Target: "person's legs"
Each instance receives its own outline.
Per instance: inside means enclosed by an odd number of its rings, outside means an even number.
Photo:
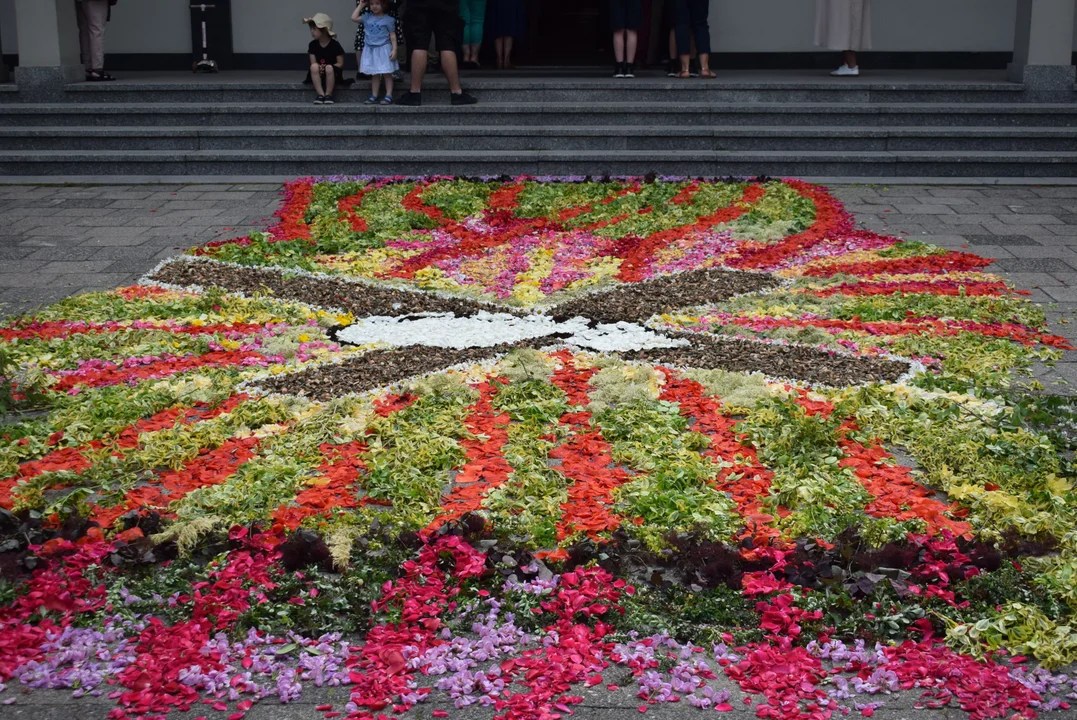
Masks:
[[[393,77],[391,73],[386,73],[384,77],[386,92],[386,97],[391,97],[393,93],[394,83]]]
[[[634,29],[626,29],[625,34],[625,63],[634,64],[636,55],[638,39],[638,32]]]
[[[706,78],[716,77],[709,67],[709,55],[711,51],[710,33],[708,20],[709,12],[709,0],[688,0],[689,6],[690,23],[700,65],[700,76]]]
[[[507,36],[504,43],[505,51],[505,68],[510,69],[513,67],[511,57],[514,39],[512,36]]]
[[[440,57],[442,70],[449,84],[450,90],[453,94],[460,94],[462,90],[459,79],[459,73],[456,54],[452,50],[440,51]]]
[[[327,66],[324,77],[325,79],[325,95],[328,97],[332,97],[335,91],[336,79],[335,69],[331,66]]]
[[[374,73],[376,74],[371,75],[371,95],[376,98],[380,95],[381,81],[382,75]],[[389,82],[391,83],[391,74],[389,77],[390,78]]]
[[[681,67],[677,77],[682,78],[689,78],[692,40],[690,31],[691,21],[689,6],[689,0],[674,0],[674,15],[676,46]]]
[[[459,77],[458,61],[456,52],[456,48],[461,44],[459,16],[456,3],[442,0],[435,0],[435,4],[430,7],[431,22],[436,46],[441,63],[441,69],[447,80],[452,94],[457,95],[462,93]]]
[[[322,97],[326,94],[324,90],[324,68],[319,64],[312,64],[310,69],[311,73],[311,77],[315,92],[317,97]]]
[[[76,2],[77,23],[79,31],[81,61],[84,66],[88,74],[93,68],[90,53],[90,47],[89,26],[85,8],[82,2]]]
[[[411,80],[410,91],[413,93],[420,93],[422,88],[422,84],[426,69],[428,60],[428,51],[425,49],[416,49],[412,51],[411,60]]]
[[[843,51],[843,60],[846,66],[853,69],[858,67],[857,62],[856,51]]]
[[[499,37],[495,39],[495,48],[497,59],[497,68],[501,69],[505,67],[505,56],[504,51],[505,41],[505,37]]]
[[[615,60],[618,64],[625,62],[625,38],[626,32],[622,29],[616,29],[613,34],[613,45]]]
[[[429,57],[428,53],[432,32],[432,25],[431,8],[426,0],[408,0],[407,6],[403,23],[407,47],[412,48],[410,60],[411,93],[420,94]]]
[[[104,38],[109,9],[108,0],[83,0],[79,4],[83,6],[87,27],[89,43],[89,59],[93,70],[101,72],[104,68],[104,59],[105,55]]]

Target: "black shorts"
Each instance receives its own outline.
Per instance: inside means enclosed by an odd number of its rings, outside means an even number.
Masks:
[[[432,36],[438,52],[457,52],[462,40],[462,23],[459,11],[459,0],[409,0],[403,21],[405,40],[409,50],[428,50]]]
[[[611,29],[615,31],[625,29],[638,30],[642,22],[642,0],[610,0],[610,9]]]

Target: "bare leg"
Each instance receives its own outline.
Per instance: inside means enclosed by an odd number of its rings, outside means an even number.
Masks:
[[[513,45],[513,37],[509,36],[505,38],[505,60],[504,65],[506,69],[511,69],[513,66],[511,60],[511,56]]]
[[[333,96],[335,89],[335,69],[331,66],[327,66],[325,74],[325,96]]]
[[[323,89],[322,72],[321,66],[318,64],[311,64],[311,76],[314,88],[317,96],[321,97],[326,94]]]
[[[417,49],[412,51],[411,62],[411,93],[420,93],[422,88],[422,84],[428,60],[428,53],[426,49]]]
[[[713,78],[717,76],[713,73],[709,67],[709,53],[702,53],[698,55],[701,68],[700,76],[704,78]]]
[[[362,63],[361,60],[361,55],[362,55],[361,51],[356,51],[355,56],[356,54],[357,68],[361,68]],[[361,71],[356,74],[358,75],[361,74]]]
[[[683,54],[679,56],[681,68],[677,76],[677,77],[682,79],[690,77],[690,54]]]
[[[393,77],[391,73],[386,73],[384,77],[386,89],[386,95],[391,97],[393,93],[394,81]]]
[[[497,69],[503,69],[505,65],[504,44],[504,38],[499,37],[495,39],[495,46],[497,58]]]
[[[678,58],[676,39],[675,30],[671,29],[669,35],[669,58],[671,59]]]
[[[450,86],[450,90],[454,95],[462,92],[459,77],[457,58],[455,52],[449,51],[442,51],[440,54],[441,66]]]
[[[625,61],[625,31],[618,30],[613,33],[613,44],[616,63],[621,63]]]
[[[371,96],[377,97],[380,95],[381,75],[375,74],[371,76]]]
[[[850,69],[857,68],[857,59],[855,51],[843,51],[843,61]]]
[[[626,42],[625,55],[625,62],[632,64],[634,64],[637,50],[638,35],[636,30],[629,29],[625,31]]]

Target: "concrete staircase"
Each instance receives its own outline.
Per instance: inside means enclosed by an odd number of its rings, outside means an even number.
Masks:
[[[443,79],[431,77],[420,108],[366,106],[367,84],[339,91],[336,106],[312,106],[312,90],[291,81],[179,77],[69,86],[57,103],[22,102],[17,91],[0,92],[0,176],[179,175],[498,174],[572,175],[576,174],[777,175],[864,177],[1077,177],[1077,92],[1035,103],[1021,85],[992,80],[932,78],[923,72],[921,78],[859,79],[849,83],[799,75],[751,80],[677,81],[656,74],[629,80],[582,77],[466,77],[465,86],[482,101],[471,107],[450,107]]]

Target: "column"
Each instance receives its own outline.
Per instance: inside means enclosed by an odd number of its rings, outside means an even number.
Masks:
[[[15,0],[19,63],[14,76],[21,92],[39,96],[56,95],[62,93],[64,84],[84,80],[84,69],[81,63],[75,5],[74,0]]]
[[[1072,92],[1075,80],[1075,68],[1072,63],[1075,0],[1018,0],[1014,52],[1014,59],[1007,69],[1011,81],[1024,83],[1031,93]]]

